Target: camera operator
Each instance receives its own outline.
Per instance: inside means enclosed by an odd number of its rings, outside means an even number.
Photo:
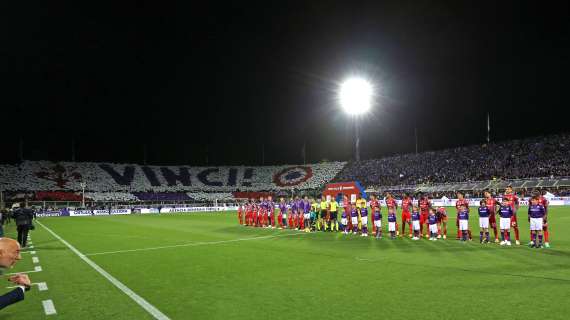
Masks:
[[[29,277],[25,274],[16,274],[7,279],[19,287],[1,296],[0,297],[0,309],[24,299],[24,293],[30,289],[31,283]],[[20,250],[20,246],[18,242],[12,239],[6,238],[0,238],[0,268],[10,268],[14,266],[17,261],[21,259]]]

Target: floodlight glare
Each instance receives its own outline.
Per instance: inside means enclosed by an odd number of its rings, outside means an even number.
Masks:
[[[349,115],[359,115],[367,112],[370,108],[372,103],[373,89],[371,84],[363,78],[350,78],[341,84],[339,96],[341,106]]]

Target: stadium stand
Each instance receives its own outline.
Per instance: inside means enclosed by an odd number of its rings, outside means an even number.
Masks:
[[[541,177],[553,177],[570,176],[570,134],[560,134],[521,140],[517,140],[426,152],[415,154],[407,154],[347,164],[333,181],[359,181],[368,187],[409,186],[438,183],[479,181],[483,184],[494,179],[517,179]]]
[[[233,167],[199,167],[177,166],[142,166],[134,164],[118,164],[86,162],[82,163],[62,162],[58,163],[43,161],[26,161],[18,165],[0,165],[0,189],[11,191],[81,191],[80,183],[84,181],[87,185],[85,190],[93,192],[189,192],[193,191],[206,192],[258,191],[288,189],[313,189],[321,186],[332,179],[344,166],[345,162],[333,162],[295,166]]]
[[[133,195],[138,199],[144,201],[186,201],[191,199],[186,193],[176,192],[134,192]]]

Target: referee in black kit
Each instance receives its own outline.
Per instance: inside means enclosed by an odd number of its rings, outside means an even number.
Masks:
[[[27,239],[29,230],[33,229],[32,221],[34,217],[34,211],[30,209],[25,207],[21,208],[19,204],[14,204],[13,209],[14,209],[13,214],[13,218],[16,223],[18,235],[17,238],[21,248],[25,248],[27,244]]]

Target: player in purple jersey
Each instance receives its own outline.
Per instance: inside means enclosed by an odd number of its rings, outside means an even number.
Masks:
[[[459,229],[461,232],[461,241],[467,241],[468,237],[469,223],[469,212],[466,206],[464,205],[460,205],[459,208],[458,217],[458,221]]]
[[[368,208],[365,206],[360,209],[361,222],[362,228],[362,235],[360,236],[367,237],[368,237]]]
[[[392,207],[388,209],[388,230],[390,233],[390,237],[391,239],[395,239],[396,237],[396,228],[397,230],[396,222],[397,220],[395,211],[393,207]]]
[[[489,222],[490,211],[486,204],[486,202],[484,199],[480,201],[480,206],[478,209],[479,216],[480,234],[480,242],[481,244],[490,243]]]
[[[430,236],[429,240],[432,241],[437,241],[438,232],[437,221],[436,211],[433,207],[429,209],[428,222]]]
[[[529,245],[530,247],[543,248],[543,233],[542,235],[544,219],[546,215],[546,211],[545,207],[539,204],[539,198],[540,197],[536,196],[531,199],[531,204],[528,209],[528,220],[530,224],[531,236],[531,241]]]
[[[375,228],[375,237],[379,239],[382,238],[382,214],[380,210],[380,206],[373,211],[373,224]]]
[[[412,209],[411,219],[412,223],[413,236],[412,240],[419,240],[420,238],[420,222],[421,218],[419,210],[417,206],[413,206]]]
[[[502,240],[499,244],[503,246],[505,245],[510,246],[511,244],[510,237],[511,219],[514,214],[514,211],[508,200],[509,199],[504,198],[502,202],[499,210],[500,220],[500,227]]]
[[[359,214],[355,204],[352,204],[350,213],[353,230],[352,229],[353,234],[357,234],[358,232],[358,218]]]

